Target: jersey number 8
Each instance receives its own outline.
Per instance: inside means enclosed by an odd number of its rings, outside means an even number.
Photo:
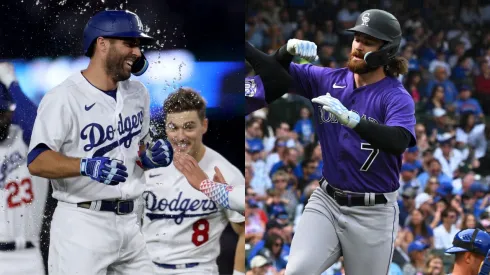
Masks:
[[[371,151],[368,157],[362,166],[360,170],[360,171],[367,172],[370,167],[379,153],[379,149],[373,147],[371,144],[367,143],[361,143],[361,150],[367,150]]]
[[[9,195],[7,199],[8,207],[11,208],[19,207],[23,204],[28,204],[32,202],[34,198],[31,179],[29,178],[23,178],[20,182],[16,181],[11,181],[6,184],[5,189],[9,191]]]
[[[193,224],[192,229],[193,227],[192,242],[197,246],[199,246],[203,244],[208,241],[209,237],[208,232],[209,234],[209,222],[205,219],[200,219]]]

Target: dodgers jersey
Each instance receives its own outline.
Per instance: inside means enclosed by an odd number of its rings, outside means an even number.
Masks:
[[[27,167],[27,152],[28,148],[23,139],[23,130],[18,126],[14,124],[10,126],[8,138],[0,143],[0,156],[2,156],[2,160],[0,172],[0,242],[30,241],[36,244],[39,242],[39,236],[47,193],[48,180],[31,176]]]
[[[216,260],[220,253],[220,237],[228,222],[237,223],[245,222],[245,218],[237,212],[220,207],[201,192],[194,189],[172,163],[169,167],[152,169],[146,172],[147,184],[143,197],[145,203],[142,229],[150,256],[152,261],[165,264],[206,263],[216,265]],[[214,174],[214,167],[218,166],[226,180],[230,183],[244,183],[245,179],[241,172],[221,155],[207,146],[205,153],[199,165],[210,179]]]
[[[77,203],[86,201],[120,199],[134,199],[141,195],[144,190],[144,170],[137,164],[139,147],[139,142],[149,133],[149,95],[147,89],[141,82],[129,80],[118,82],[116,100],[90,84],[81,73],[77,72],[50,91],[43,98],[39,106],[29,149],[30,151],[38,145],[44,143],[52,150],[69,157],[98,157],[103,156],[122,161],[127,168],[128,177],[126,181],[115,186],[111,186],[100,183],[84,176],[52,180],[54,198],[69,203]]]
[[[381,193],[393,192],[399,189],[399,176],[402,160],[402,155],[397,156],[379,150],[373,147],[353,130],[338,123],[336,117],[324,110],[320,104],[313,103],[317,131],[322,149],[323,167],[323,175],[330,184],[339,189],[362,193],[366,192]],[[391,126],[403,127],[412,134],[412,142],[411,146],[415,145],[415,109],[413,100],[403,86],[396,78],[386,77],[375,83],[361,87],[355,89],[354,74],[347,68],[335,69],[319,67],[311,65],[299,65],[291,63],[289,70],[297,93],[309,99],[330,93],[332,97],[337,98],[347,109],[357,113],[363,118],[375,123]]]

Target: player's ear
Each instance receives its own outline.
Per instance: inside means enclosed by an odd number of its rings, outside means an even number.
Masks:
[[[469,265],[471,265],[473,261],[472,257],[474,256],[469,252],[465,252],[464,257],[465,263]]]
[[[205,117],[202,123],[203,125],[203,134],[205,134],[207,132],[208,128],[208,119],[206,118]]]
[[[96,40],[96,46],[94,50],[97,51],[97,50],[106,53],[108,49],[110,44],[110,41],[109,40],[102,37],[98,37]]]

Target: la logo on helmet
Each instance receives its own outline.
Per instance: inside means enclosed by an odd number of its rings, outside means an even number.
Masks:
[[[368,21],[369,23],[370,19],[368,16],[371,14],[369,13],[364,13],[361,19],[362,19],[362,23],[361,25],[369,26],[368,25]]]

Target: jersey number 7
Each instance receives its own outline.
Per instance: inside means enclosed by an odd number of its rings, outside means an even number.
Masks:
[[[379,153],[379,149],[374,148],[371,144],[367,143],[361,143],[361,150],[367,150],[371,151],[368,157],[360,169],[360,171],[367,172],[373,162]]]
[[[20,206],[23,204],[28,204],[32,202],[34,198],[31,179],[29,178],[25,178],[19,181],[11,181],[6,184],[5,188],[9,193],[7,200],[8,206],[10,208],[15,208]]]

